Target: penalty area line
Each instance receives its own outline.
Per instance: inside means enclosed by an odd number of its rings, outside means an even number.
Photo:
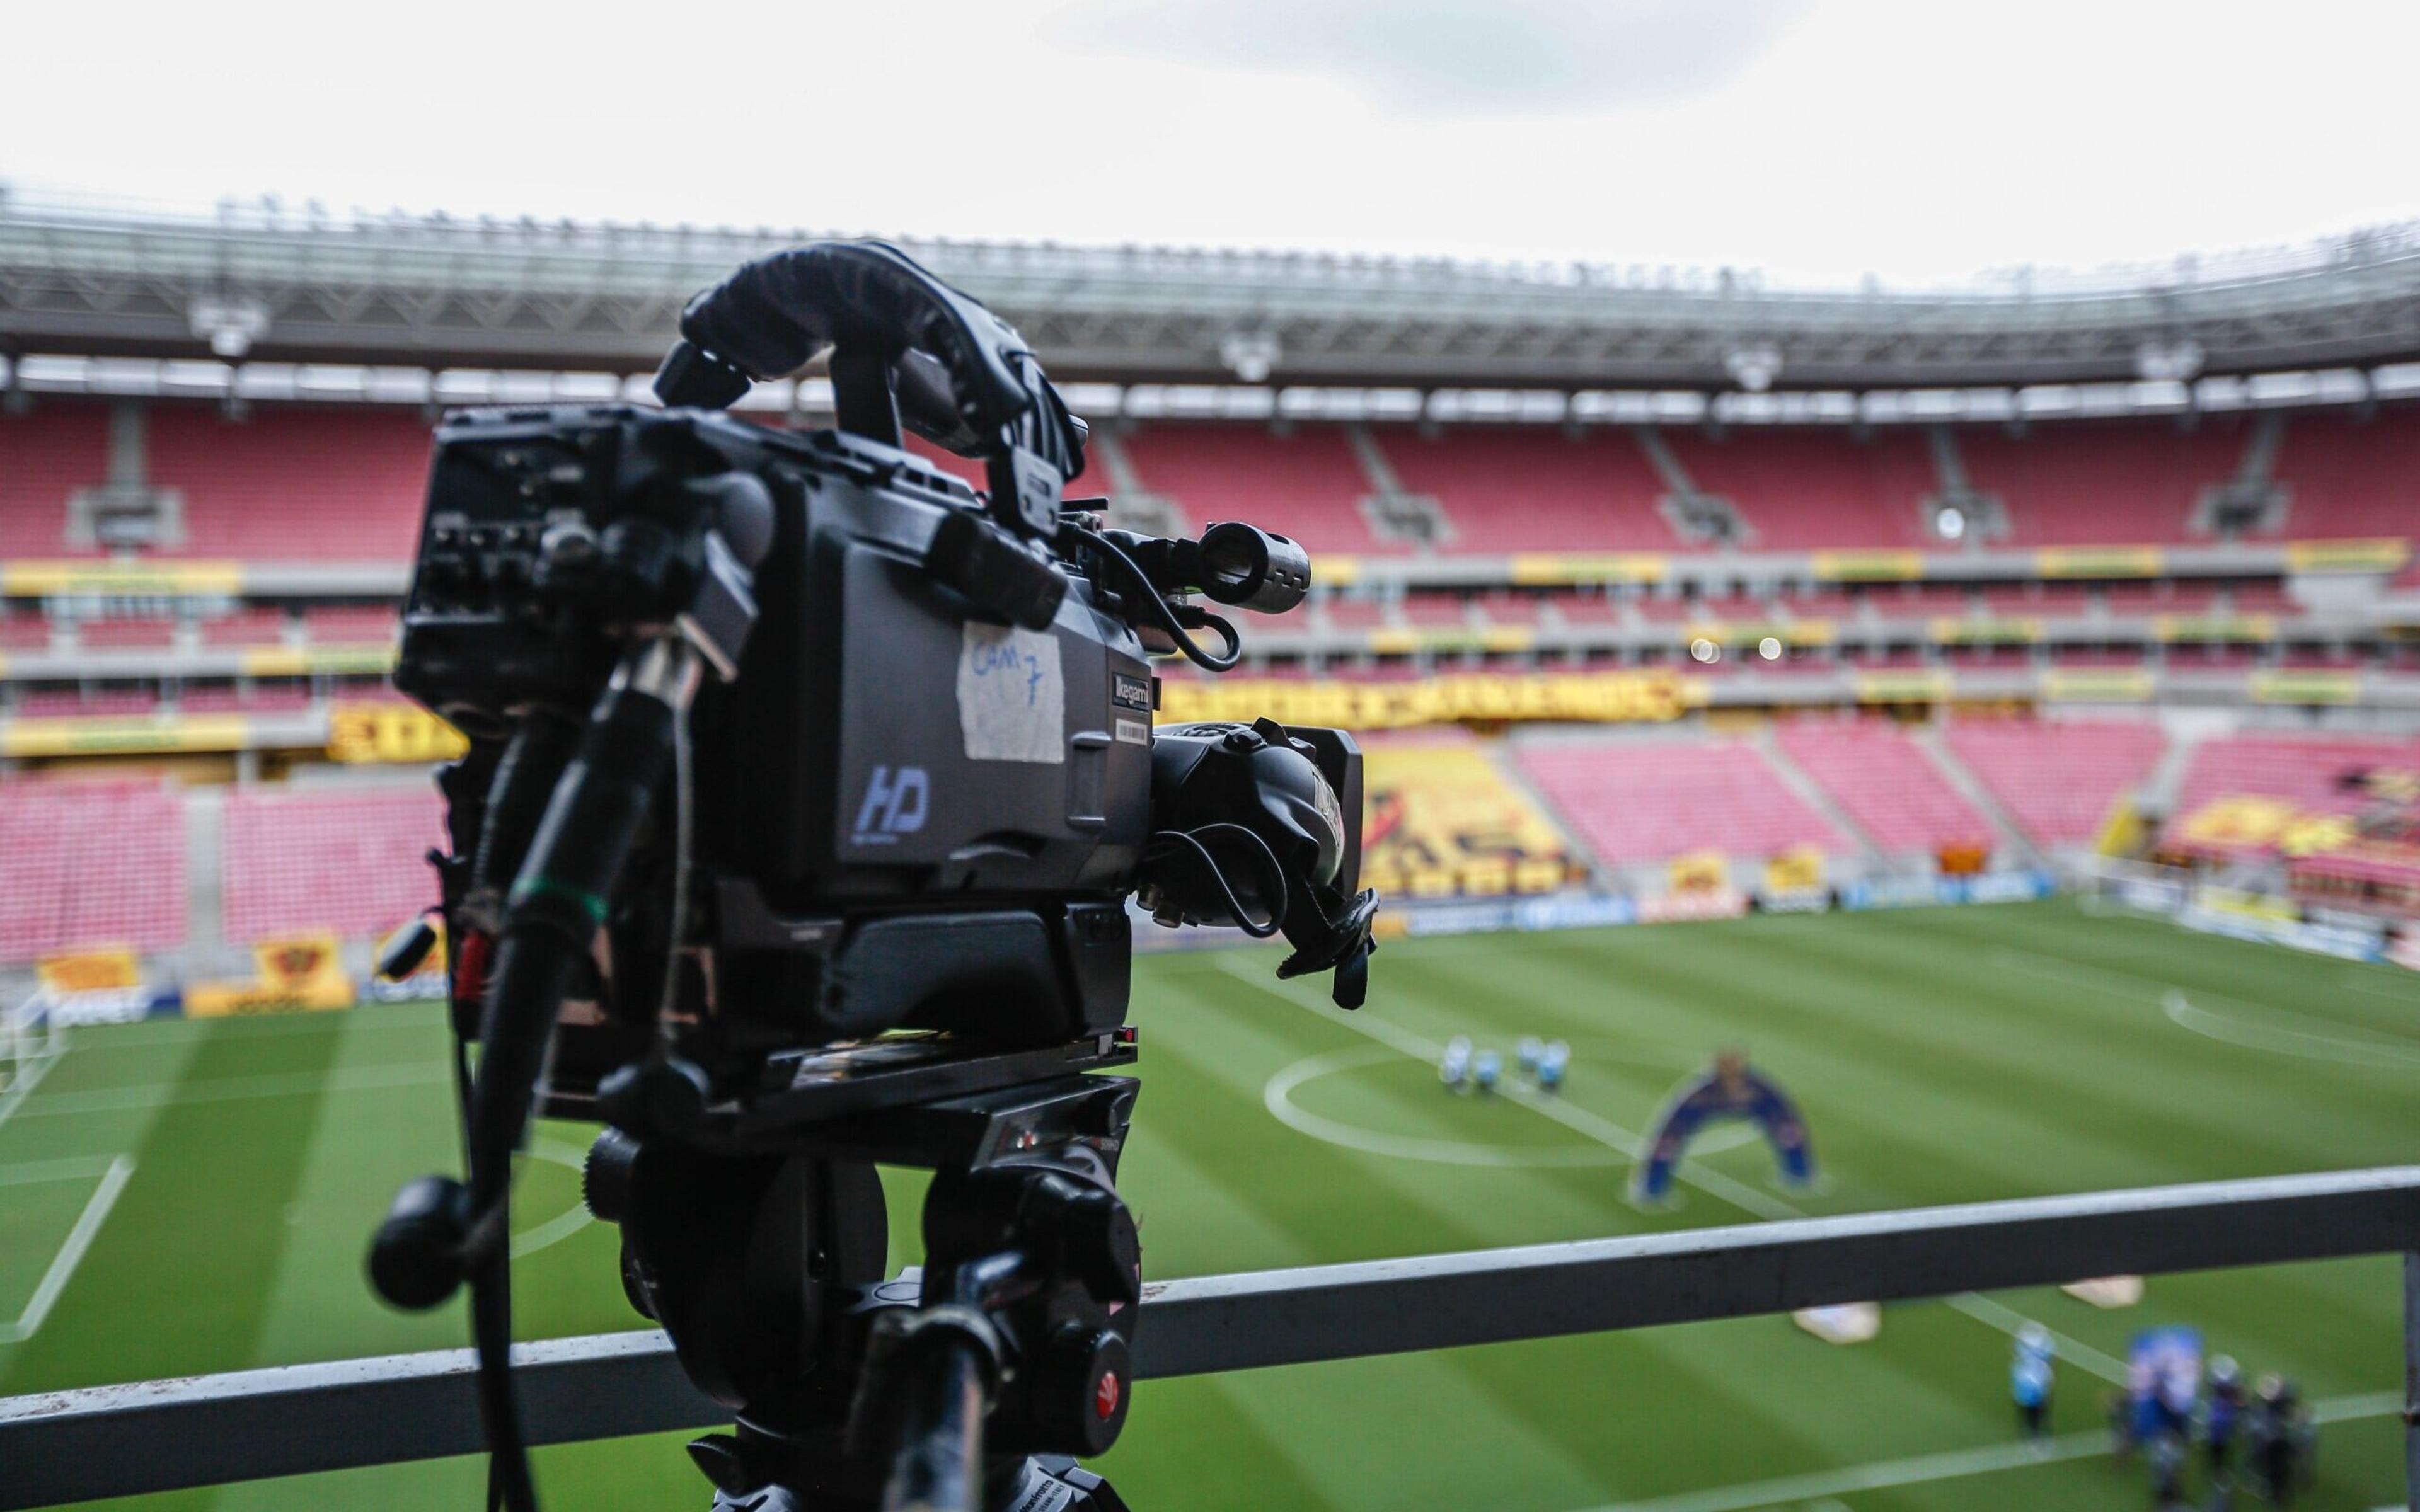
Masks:
[[[111,1160],[101,1180],[23,1311],[11,1323],[0,1328],[0,1344],[21,1343],[33,1336],[47,1318],[95,1239],[136,1166],[131,1156],[121,1154]]]

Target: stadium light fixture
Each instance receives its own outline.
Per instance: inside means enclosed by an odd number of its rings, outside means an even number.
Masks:
[[[268,308],[258,301],[246,299],[198,299],[188,309],[189,326],[194,337],[206,340],[214,355],[230,360],[241,358],[269,332],[271,323]]]
[[[1247,384],[1258,384],[1266,380],[1282,355],[1280,340],[1273,332],[1232,332],[1219,340],[1219,361]]]
[[[1761,640],[1758,646],[1758,651],[1761,657],[1767,661],[1776,661],[1782,656],[1783,647],[1777,638],[1768,636]]]
[[[1759,394],[1769,389],[1783,370],[1783,357],[1778,347],[1767,343],[1732,348],[1724,357],[1726,370],[1742,390]]]

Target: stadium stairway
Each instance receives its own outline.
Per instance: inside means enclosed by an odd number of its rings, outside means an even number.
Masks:
[[[2220,715],[2190,719],[2171,717],[2163,720],[2169,743],[2163,756],[2136,793],[2137,810],[2148,818],[2161,821],[2171,816],[2202,741],[2228,734],[2233,723]]]
[[[2043,859],[2038,848],[1989,789],[1943,740],[1937,727],[1927,725],[1909,730],[1910,740],[1959,795],[1991,823],[2004,855],[2021,858],[2028,865],[2040,865]]]
[[[1545,792],[1533,779],[1516,758],[1511,742],[1499,740],[1487,743],[1487,758],[1506,788],[1526,800],[1547,820],[1563,841],[1568,858],[1586,869],[1587,877],[1599,883],[1614,874],[1614,869],[1607,867],[1580,826],[1568,822]]]
[[[1842,833],[1854,841],[1867,859],[1880,861],[1885,855],[1872,835],[1782,748],[1769,724],[1757,730],[1751,742],[1782,784],[1805,803],[1829,820]]]
[[[224,911],[225,887],[222,868],[225,824],[225,788],[196,784],[183,791],[183,813],[188,860],[186,903],[188,941],[201,946],[225,942]]]

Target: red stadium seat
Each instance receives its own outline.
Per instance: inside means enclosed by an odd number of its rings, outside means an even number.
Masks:
[[[1748,545],[1762,551],[1925,546],[1920,502],[1938,488],[1925,438],[1916,431],[1882,432],[1862,440],[1839,430],[1740,428],[1717,440],[1697,431],[1672,428],[1658,432],[1699,491],[1729,500],[1754,533]]]
[[[1373,434],[1405,492],[1436,498],[1460,532],[1449,548],[1466,553],[1589,550],[1673,551],[1685,547],[1656,507],[1666,489],[1633,438],[1624,431],[1594,426],[1573,437],[1549,426],[1451,426],[1425,435],[1412,426],[1374,427]]]
[[[1789,790],[1753,746],[1735,741],[1633,742],[1592,740],[1516,747],[1521,765],[1544,795],[1568,818],[1602,862],[1616,865],[1656,861],[1700,849],[1754,858],[1808,845],[1835,855],[1853,855],[1856,849],[1835,826]]]
[[[276,935],[329,930],[345,934],[375,934],[394,929],[436,901],[436,884],[422,855],[442,841],[440,806],[434,794],[411,789],[368,791],[232,793],[226,799],[223,836],[225,930],[229,941],[245,942]]]
[[[1950,844],[1975,844],[1991,849],[1996,835],[1989,820],[1954,790],[1921,750],[1895,725],[1878,721],[1798,720],[1779,726],[1776,740],[1785,753],[1823,789],[1885,853],[1932,851]]]
[[[2114,721],[2045,722],[2010,720],[1954,722],[1945,733],[1948,747],[2032,839],[2044,845],[2087,843],[2097,836],[2118,798],[2149,778],[2165,748],[2165,739],[2155,724]],[[2078,664],[2063,656],[2062,665]]]
[[[2246,447],[2246,427],[2239,423],[2209,418],[2195,430],[2180,429],[2173,421],[2130,419],[2044,424],[2018,437],[1993,426],[1960,426],[1954,438],[1970,481],[1978,491],[2001,500],[2009,526],[2007,546],[2168,543],[2185,541],[2194,509],[2206,491],[2233,478]]]
[[[182,943],[186,936],[186,844],[182,800],[175,792],[149,785],[109,782],[20,782],[0,786],[0,856],[7,857],[8,885],[0,887],[0,962],[22,964],[44,953],[108,946],[157,950]]]
[[[1377,538],[1357,505],[1373,489],[1339,425],[1307,425],[1284,434],[1255,424],[1154,421],[1120,437],[1142,488],[1174,498],[1197,530],[1213,521],[1241,519],[1295,538],[1313,553],[1403,554],[1413,550],[1412,543]]]

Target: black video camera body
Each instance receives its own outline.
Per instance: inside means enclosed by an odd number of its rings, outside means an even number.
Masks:
[[[1193,651],[1191,629],[1229,630],[1190,594],[1281,609],[1301,599],[1309,563],[1291,541],[1236,524],[1216,526],[1198,543],[1103,532],[1085,511],[1033,511],[1035,459],[1016,446],[990,500],[880,435],[775,431],[706,409],[611,408],[465,411],[441,428],[396,684],[473,738],[473,755],[446,779],[454,857],[442,862],[459,1024],[474,1033],[492,946],[527,878],[516,876],[584,718],[637,646],[660,638],[695,647],[704,671],[667,769],[622,813],[628,880],[613,894],[578,900],[602,928],[565,992],[540,1104],[558,1115],[597,1116],[600,1088],[667,1043],[705,1104],[735,1107],[783,1085],[796,1054],[907,1026],[1014,1045],[1059,1042],[1125,1023],[1131,960],[1126,899],[1140,888],[1162,923],[1239,923],[1297,946],[1290,972],[1340,966],[1340,995],[1356,1002],[1373,902],[1358,889],[1358,751],[1342,732],[1216,726],[1153,735],[1156,687],[1146,649]],[[894,345],[882,363],[834,363],[835,379],[882,390],[841,393],[843,417],[878,433],[893,402],[944,441],[966,440],[911,382],[920,348]],[[1018,367],[1041,418],[1061,417],[1059,464],[1080,468],[1082,435],[1027,357]],[[678,382],[717,360],[685,347],[665,369]],[[844,245],[786,255],[834,255],[858,272],[868,249]]]

